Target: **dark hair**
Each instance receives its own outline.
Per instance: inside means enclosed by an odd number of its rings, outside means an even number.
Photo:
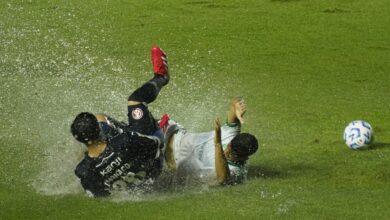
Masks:
[[[235,136],[231,142],[231,146],[233,153],[237,155],[238,156],[248,156],[254,154],[258,149],[258,141],[255,136],[252,135],[248,133],[240,133],[242,134],[238,134],[236,137]]]
[[[95,116],[95,115],[92,114],[88,112],[83,112],[79,114],[78,114],[74,120],[71,126],[71,132],[77,141],[87,144],[89,141],[93,141],[99,139],[100,135],[100,131],[98,122]]]

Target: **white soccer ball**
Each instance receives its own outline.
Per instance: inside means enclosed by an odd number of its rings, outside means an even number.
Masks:
[[[373,130],[371,125],[364,121],[358,120],[356,121],[352,121],[352,122],[348,124],[344,131],[344,141],[347,146],[352,149],[356,149],[367,146],[372,143],[373,139]]]

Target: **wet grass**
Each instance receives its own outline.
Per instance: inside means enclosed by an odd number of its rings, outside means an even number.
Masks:
[[[0,3],[0,109],[2,121],[0,128],[0,219],[7,219],[210,219],[390,219],[389,204],[390,101],[389,90],[390,6],[385,0],[363,1],[314,1],[310,0],[288,1],[235,1],[169,1],[151,1],[9,1]],[[158,100],[150,106],[156,116],[168,112],[185,126],[194,131],[208,131],[212,126],[211,121],[217,116],[224,117],[229,98],[240,93],[248,102],[247,122],[243,130],[253,133],[262,141],[260,151],[250,160],[249,183],[239,186],[222,188],[205,186],[167,187],[161,191],[146,195],[121,195],[111,198],[96,200],[87,198],[72,173],[84,149],[74,141],[69,133],[69,125],[76,114],[82,111],[104,112],[121,120],[126,120],[126,100],[131,91],[152,75],[148,49],[153,44],[160,44],[170,57],[171,83],[162,91]],[[349,122],[357,119],[369,121],[375,132],[375,143],[369,148],[357,151],[349,150],[342,142],[342,132]]]

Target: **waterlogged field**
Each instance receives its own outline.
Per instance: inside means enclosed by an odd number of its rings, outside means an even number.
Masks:
[[[146,1],[1,1],[0,6],[0,118],[0,219],[261,219],[389,219],[390,187],[390,4],[385,0],[362,1],[266,0]],[[138,192],[125,193],[104,199],[87,198],[73,174],[74,167],[82,157],[84,148],[73,140],[69,132],[69,126],[76,114],[82,111],[103,112],[121,120],[126,120],[126,102],[128,94],[152,76],[149,49],[154,44],[160,45],[169,54],[171,82],[150,107],[156,117],[168,113],[191,131],[209,131],[216,116],[224,119],[230,98],[235,95],[243,95],[247,102],[248,110],[243,130],[255,134],[261,142],[260,150],[250,161],[249,181],[244,185],[222,188],[196,183],[188,183],[184,186],[164,184],[164,175],[158,189],[146,195]],[[342,143],[343,128],[351,121],[357,119],[368,121],[375,130],[375,142],[368,150],[351,151]]]

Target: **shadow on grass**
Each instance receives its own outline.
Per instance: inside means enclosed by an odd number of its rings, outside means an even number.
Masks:
[[[256,165],[254,166],[250,165],[248,171],[248,179],[265,178],[288,178],[292,176],[298,176],[303,174],[307,172],[311,172],[314,170],[318,170],[314,167],[310,166],[307,164],[299,163],[301,164],[296,164],[286,165],[282,167],[278,167],[278,168],[260,165]]]
[[[283,3],[292,2],[297,2],[302,0],[270,0],[273,2],[285,2]]]
[[[348,13],[349,11],[345,9],[335,8],[329,8],[324,10],[321,12],[333,14],[336,13]]]
[[[256,165],[258,166],[249,166],[248,173],[248,179],[259,178],[285,178],[287,177],[287,173],[277,168],[272,167],[262,166]]]
[[[363,149],[361,150],[372,150],[379,149],[383,148],[390,147],[390,143],[375,143],[374,141],[374,143]]]

